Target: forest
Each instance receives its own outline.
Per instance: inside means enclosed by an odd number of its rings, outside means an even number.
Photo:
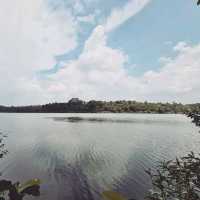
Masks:
[[[103,112],[118,113],[161,113],[159,114],[166,113],[200,113],[200,103],[192,104],[185,104],[173,102],[171,103],[160,103],[162,102],[155,103],[144,101],[146,102],[130,101],[125,100],[113,101],[98,101],[94,100],[88,101],[84,101],[77,98],[73,98],[65,103],[51,103],[43,105],[20,106],[0,106],[0,112],[5,112],[28,113],[99,113]]]

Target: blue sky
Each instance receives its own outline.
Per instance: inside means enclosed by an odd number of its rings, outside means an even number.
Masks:
[[[171,1],[153,0],[145,9],[145,10],[133,18],[130,19],[118,29],[112,33],[109,40],[109,44],[114,47],[121,48],[129,55],[131,62],[138,66],[133,73],[140,74],[147,70],[152,69],[159,69],[160,65],[157,59],[162,56],[172,56],[172,46],[181,41],[186,41],[190,43],[195,44],[199,41],[200,29],[199,25],[200,11],[196,6],[193,1],[174,0],[173,3]]]
[[[174,0],[173,2],[160,0],[154,0],[147,5],[144,10],[135,16],[132,17],[115,30],[110,33],[108,37],[108,45],[113,48],[122,49],[129,57],[129,61],[126,68],[130,74],[136,75],[142,75],[145,71],[152,70],[159,70],[161,64],[158,59],[163,56],[173,56],[172,47],[180,41],[186,41],[191,44],[195,44],[199,42],[200,29],[199,24],[200,12],[194,1],[180,0]],[[84,45],[85,39],[86,41],[96,24],[92,24],[82,23],[82,29],[83,29],[79,36],[79,45],[76,49],[69,53],[57,56],[58,61],[64,61],[77,58],[80,54]],[[108,16],[113,7],[119,7],[124,5],[128,1],[124,0],[119,1],[113,0],[107,1],[97,1],[90,5],[86,4],[87,10],[86,14],[90,14],[91,11],[97,7],[101,12],[100,16],[100,21]],[[59,64],[54,66],[57,71]],[[54,70],[50,70],[50,72],[54,72]]]
[[[154,0],[49,0],[39,0],[31,3],[24,0],[7,0],[0,9],[0,25],[2,31],[0,53],[0,70],[1,74],[0,89],[1,93],[0,104],[19,104],[44,103],[56,101],[66,101],[73,97],[79,97],[86,100],[95,99],[113,100],[118,99],[131,99],[143,101],[175,101],[187,103],[199,101],[197,93],[200,86],[197,79],[200,74],[200,63],[199,41],[200,29],[199,25],[200,9],[194,0],[176,0],[172,1]],[[9,12],[12,16],[6,17]]]

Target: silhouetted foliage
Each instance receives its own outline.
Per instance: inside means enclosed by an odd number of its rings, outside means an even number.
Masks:
[[[178,158],[174,161],[171,160],[166,162],[162,162],[158,167],[157,171],[153,173],[151,169],[147,171],[152,181],[153,189],[149,193],[147,197],[148,200],[196,200],[200,199],[200,157],[191,152],[191,153],[184,157]]]
[[[5,144],[3,142],[5,141],[3,141],[5,137],[8,137],[1,132],[0,133],[0,159],[4,158],[4,156],[8,154],[8,150],[5,148]]]
[[[191,113],[191,112],[186,115],[191,118],[193,123],[197,124],[196,125],[196,126],[200,126],[200,114],[196,113]]]
[[[39,113],[37,112],[46,113],[68,113],[72,112],[77,113],[86,113],[107,112],[120,113],[124,112],[129,113],[181,113],[196,112],[200,112],[200,104],[194,104],[184,105],[180,103],[156,103],[146,102],[128,101],[122,100],[124,101],[108,101],[110,102],[102,101],[96,101],[94,100],[87,102],[77,99],[79,98],[74,98],[69,101],[70,102],[64,103],[52,103],[44,105],[32,106],[22,106],[16,107],[12,106],[10,107],[0,106],[0,112],[7,112],[34,113]]]
[[[8,192],[8,196],[7,194],[9,200],[22,200],[24,196],[29,195],[35,196],[39,196],[40,194],[40,185],[39,187],[40,182],[38,179],[34,179],[29,181],[22,186],[20,183],[14,183],[14,184],[10,181],[4,180],[0,180],[0,199],[4,200],[6,199],[5,195],[6,197],[5,193]]]
[[[22,200],[26,195],[39,196],[40,194],[40,180],[38,179],[32,179],[34,180],[30,180],[23,184],[18,183],[20,182],[14,183],[10,182],[12,181],[6,180],[0,180],[0,200],[7,200],[5,199],[12,200]],[[5,148],[4,139],[7,136],[0,132],[0,156],[1,160],[6,154],[7,156],[8,150]]]
[[[187,155],[183,157],[172,160],[162,162],[156,167],[158,168],[146,170],[146,173],[150,176],[152,183],[152,189],[148,193],[145,199],[148,200],[200,200],[200,154],[196,155],[192,152]],[[128,200],[128,198],[125,198],[123,195],[113,191],[106,191],[101,194],[105,200]]]

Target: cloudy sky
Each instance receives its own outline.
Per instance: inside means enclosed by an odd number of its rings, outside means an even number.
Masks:
[[[78,97],[85,100],[96,99],[106,100],[127,99],[143,101],[174,101],[186,103],[195,102],[200,102],[200,26],[199,22],[200,16],[200,8],[196,6],[195,0],[175,0],[171,1],[157,0],[7,0],[1,2],[0,11],[0,104],[9,105],[16,105],[39,104],[51,102],[61,102],[66,101],[73,97]]]

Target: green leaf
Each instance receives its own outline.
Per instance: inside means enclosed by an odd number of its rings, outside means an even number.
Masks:
[[[19,193],[20,193],[27,188],[38,185],[42,184],[40,183],[42,182],[38,179],[33,179],[28,181],[23,184],[21,184],[16,187],[18,192]]]
[[[102,195],[105,200],[125,200],[127,199],[120,194],[116,192],[110,191],[104,191],[102,194]]]

